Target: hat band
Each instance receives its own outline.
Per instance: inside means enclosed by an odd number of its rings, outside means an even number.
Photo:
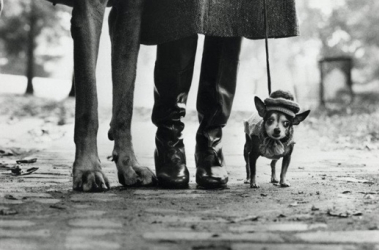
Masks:
[[[266,107],[267,111],[278,111],[288,115],[292,117],[294,117],[297,115],[294,112],[288,109],[278,106],[268,106]]]

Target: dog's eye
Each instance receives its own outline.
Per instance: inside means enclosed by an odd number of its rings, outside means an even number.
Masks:
[[[274,119],[272,118],[270,118],[267,120],[268,124],[272,124],[274,121]]]
[[[283,125],[285,128],[289,127],[290,123],[288,121],[284,121],[283,124]]]

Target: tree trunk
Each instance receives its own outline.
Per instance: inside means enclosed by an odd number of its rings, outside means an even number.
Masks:
[[[34,1],[33,0],[29,2],[31,3],[30,4],[29,23],[30,27],[28,35],[27,60],[27,70],[26,74],[27,78],[27,88],[25,94],[30,94],[31,96],[34,92],[33,84],[32,83],[34,76],[34,71],[35,57],[34,53],[36,45],[35,41],[36,35],[36,23],[37,19],[35,11],[36,6],[35,5]]]

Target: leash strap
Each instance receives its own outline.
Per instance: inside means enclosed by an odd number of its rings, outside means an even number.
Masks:
[[[265,42],[266,58],[267,76],[268,84],[268,88],[269,96],[271,93],[271,75],[270,71],[269,52],[269,47],[268,43],[269,31],[268,23],[267,10],[267,0],[264,0],[264,14],[265,32]]]

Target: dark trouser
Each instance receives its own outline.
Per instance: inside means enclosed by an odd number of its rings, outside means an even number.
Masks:
[[[241,38],[232,38],[214,37],[206,36],[205,38],[197,103],[197,107],[200,125],[196,136],[197,146],[197,158],[202,159],[201,154],[205,152],[215,152],[216,161],[223,165],[220,141],[222,134],[222,129],[226,124],[230,115],[236,87],[236,79],[241,42]],[[161,151],[169,151],[166,145],[179,145],[184,155],[184,147],[181,136],[184,125],[180,120],[185,114],[185,108],[189,90],[191,85],[197,44],[197,34],[186,38],[159,45],[157,49],[157,57],[155,69],[155,102],[153,110],[152,119],[153,123],[158,127],[156,139],[158,152],[161,145],[165,145]],[[185,157],[179,157],[184,160],[183,164],[185,165]],[[197,160],[197,165],[202,164]],[[156,163],[157,172],[159,170]]]

